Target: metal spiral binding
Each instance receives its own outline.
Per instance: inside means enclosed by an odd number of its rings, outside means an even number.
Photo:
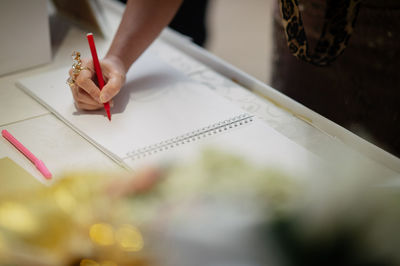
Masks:
[[[247,114],[242,114],[226,120],[199,129],[168,140],[162,141],[158,143],[138,149],[128,153],[125,158],[129,158],[135,160],[140,159],[153,154],[160,152],[201,139],[210,136],[226,131],[230,129],[238,127],[253,121],[253,115]]]

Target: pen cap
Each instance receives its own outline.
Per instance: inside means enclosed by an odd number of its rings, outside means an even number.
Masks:
[[[38,170],[42,173],[45,178],[49,179],[53,176],[52,175],[43,162],[44,161],[38,160],[36,162],[35,160],[35,165]]]

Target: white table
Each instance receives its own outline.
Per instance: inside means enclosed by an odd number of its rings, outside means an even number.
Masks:
[[[365,165],[372,165],[379,175],[386,177],[400,175],[400,159],[367,142],[350,132],[319,115],[209,53],[178,34],[166,29],[150,48],[162,59],[191,78],[201,82],[249,112],[254,114],[263,120],[279,132],[317,155],[328,158],[336,153],[352,154],[363,159]],[[73,26],[62,23],[63,30],[67,30],[65,36],[57,36],[59,43],[53,45],[53,60],[50,64],[25,71],[0,77],[0,130],[8,129],[27,146],[34,150],[39,158],[65,169],[94,169],[120,170],[121,167],[60,121],[46,109],[14,85],[18,79],[57,68],[68,66],[72,63],[71,54],[74,49],[84,54],[90,54],[84,31]],[[100,1],[106,8],[106,17],[111,30],[108,36],[104,39],[96,38],[96,43],[99,55],[104,54],[109,46],[113,35],[117,27],[123,10],[121,6],[110,1]],[[0,158],[8,156],[39,179],[43,179],[31,163],[4,139],[0,137]]]

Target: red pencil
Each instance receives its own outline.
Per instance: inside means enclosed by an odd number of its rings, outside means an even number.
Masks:
[[[102,73],[95,45],[93,35],[92,33],[88,33],[87,36],[88,41],[90,48],[93,60],[94,66],[98,81],[98,84],[101,91],[104,86],[104,82]],[[108,118],[111,122],[111,118],[109,102],[105,103],[104,102],[104,107],[107,113]]]

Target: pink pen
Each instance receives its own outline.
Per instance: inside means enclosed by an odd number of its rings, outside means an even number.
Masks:
[[[6,130],[2,130],[2,136],[6,139],[15,147],[29,159],[36,167],[42,174],[46,179],[49,179],[53,176],[50,172],[46,167],[44,163],[35,156],[21,143]]]

